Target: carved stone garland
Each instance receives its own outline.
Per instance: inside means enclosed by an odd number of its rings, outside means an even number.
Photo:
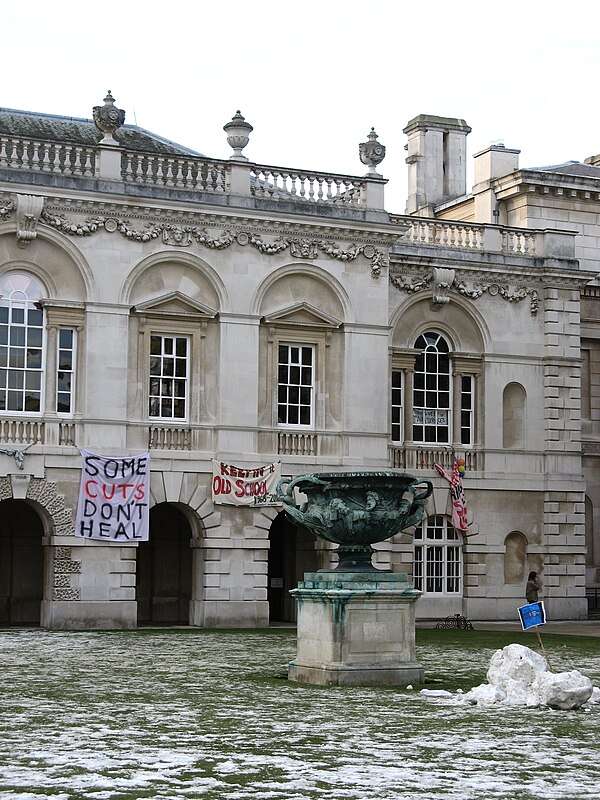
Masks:
[[[539,294],[537,290],[529,287],[510,287],[493,280],[484,285],[472,283],[470,289],[465,281],[455,282],[451,288],[460,294],[473,300],[479,299],[485,293],[494,296],[498,295],[510,303],[517,303],[529,296],[530,300],[530,312],[532,316],[536,316],[539,309]],[[419,278],[413,276],[397,275],[390,275],[390,281],[398,290],[411,294],[426,289],[434,278],[433,273]]]
[[[187,247],[194,241],[210,249],[225,249],[235,242],[242,246],[250,245],[263,254],[274,255],[282,252],[289,248],[293,257],[300,258],[313,259],[318,256],[319,251],[331,258],[341,261],[352,261],[362,254],[366,259],[371,261],[371,274],[374,279],[380,277],[382,268],[388,265],[383,252],[371,245],[351,245],[346,251],[335,243],[296,237],[285,238],[279,237],[271,241],[264,240],[261,236],[251,233],[224,230],[220,236],[212,236],[206,229],[195,226],[167,224],[148,225],[143,229],[136,229],[125,220],[112,217],[94,217],[80,223],[72,223],[62,215],[43,210],[41,217],[45,223],[67,235],[74,236],[90,236],[102,228],[110,233],[117,232],[128,239],[139,242],[146,242],[162,237],[164,243],[172,246]]]

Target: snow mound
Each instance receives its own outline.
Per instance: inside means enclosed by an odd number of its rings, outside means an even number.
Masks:
[[[491,705],[497,703],[512,706],[527,706],[531,707],[546,706],[557,709],[568,710],[580,708],[589,702],[594,703],[600,702],[600,689],[594,688],[590,680],[576,670],[556,674],[549,671],[547,662],[541,655],[522,645],[512,644],[500,650],[496,651],[491,659],[487,674],[488,682],[472,689],[461,697],[461,702],[480,705]]]

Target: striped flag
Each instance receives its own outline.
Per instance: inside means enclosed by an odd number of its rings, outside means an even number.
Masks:
[[[468,530],[469,525],[467,517],[467,508],[461,476],[458,467],[458,462],[455,457],[452,474],[451,476],[437,463],[433,464],[436,469],[450,484],[449,490],[452,508],[451,515],[452,524],[454,528],[463,532]]]

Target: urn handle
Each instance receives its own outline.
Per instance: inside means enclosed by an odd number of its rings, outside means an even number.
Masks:
[[[329,482],[324,481],[313,475],[302,475],[290,480],[283,478],[277,483],[276,492],[278,496],[284,504],[296,506],[293,489],[300,482],[323,486],[329,486]],[[282,489],[285,485],[285,490]]]

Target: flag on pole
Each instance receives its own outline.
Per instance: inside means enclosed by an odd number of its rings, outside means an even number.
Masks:
[[[450,484],[449,489],[451,504],[451,520],[454,528],[464,532],[468,530],[469,525],[467,517],[467,508],[466,501],[457,459],[455,457],[454,461],[452,475],[450,475],[439,465],[435,462],[434,467]]]

